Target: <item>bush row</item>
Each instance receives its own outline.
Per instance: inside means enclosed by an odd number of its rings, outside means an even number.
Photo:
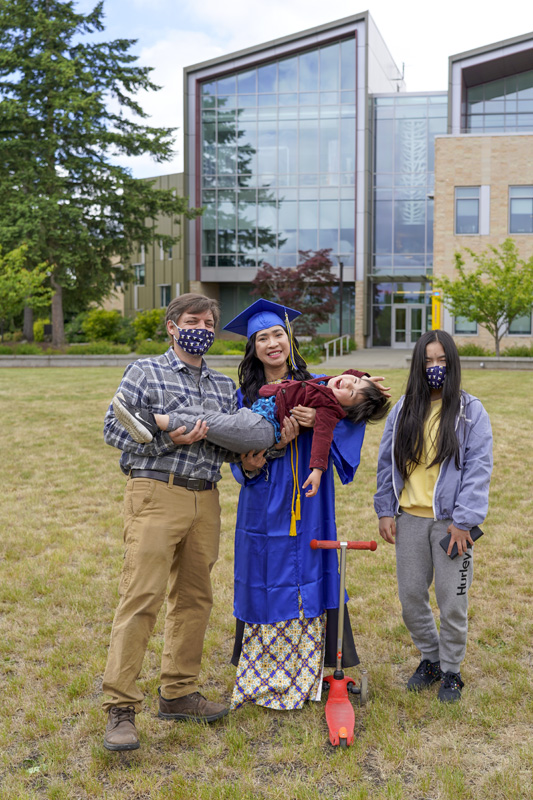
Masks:
[[[495,351],[493,351],[475,344],[468,344],[464,345],[458,345],[458,353],[463,356],[486,357],[495,357]],[[512,357],[516,358],[521,357],[533,357],[533,346],[521,345],[507,347],[499,353],[501,357]]]

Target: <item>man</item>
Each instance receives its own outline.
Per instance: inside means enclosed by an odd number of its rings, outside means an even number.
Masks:
[[[128,480],[125,491],[124,519],[125,558],[119,587],[120,601],[114,618],[103,688],[108,719],[103,746],[112,751],[133,750],[140,746],[134,716],[141,711],[143,695],[136,685],[151,632],[169,585],[159,695],[159,716],[165,719],[214,721],[229,713],[223,705],[205,699],[197,690],[204,636],[212,605],[210,573],[219,553],[220,510],[217,484],[227,451],[206,441],[207,425],[199,420],[189,434],[184,434],[185,428],[157,434],[149,444],[137,444],[117,422],[111,405],[105,418],[104,437],[106,443],[122,450],[120,465]],[[218,303],[202,295],[187,294],[171,301],[166,312],[166,327],[173,345],[163,356],[138,360],[127,367],[118,391],[131,403],[159,412],[190,405],[230,413],[236,411],[235,386],[231,379],[208,368],[202,356],[212,344],[219,317]]]

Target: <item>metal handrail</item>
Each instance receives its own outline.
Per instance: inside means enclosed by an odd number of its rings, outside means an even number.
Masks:
[[[343,341],[345,340],[346,344],[345,347],[346,353],[349,353],[350,343],[350,334],[343,334],[343,335],[327,342],[323,345],[326,351],[326,363],[329,359],[330,355],[329,347],[333,344],[333,358],[337,357],[337,343],[339,343],[339,347],[340,351],[339,355],[342,356],[343,354]]]

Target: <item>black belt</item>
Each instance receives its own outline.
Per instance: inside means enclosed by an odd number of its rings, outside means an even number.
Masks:
[[[132,469],[129,474],[129,478],[147,478],[167,483],[171,486],[173,485],[183,487],[191,491],[198,491],[211,490],[216,488],[216,483],[205,480],[205,479],[181,477],[172,473],[168,473],[151,470]]]

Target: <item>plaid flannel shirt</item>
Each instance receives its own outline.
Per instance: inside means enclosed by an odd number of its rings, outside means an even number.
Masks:
[[[184,406],[201,405],[206,409],[231,414],[237,410],[234,382],[229,378],[211,369],[202,361],[200,380],[198,384],[189,367],[177,357],[172,348],[161,356],[137,360],[127,367],[118,390],[122,392],[127,400],[134,405],[149,409],[155,413],[167,413]],[[120,467],[126,475],[132,469],[149,469],[216,482],[221,479],[220,468],[227,455],[227,451],[203,439],[190,445],[178,446],[173,443],[168,433],[160,431],[149,444],[136,443],[117,420],[110,404],[104,423],[104,439],[106,443],[121,450]]]

